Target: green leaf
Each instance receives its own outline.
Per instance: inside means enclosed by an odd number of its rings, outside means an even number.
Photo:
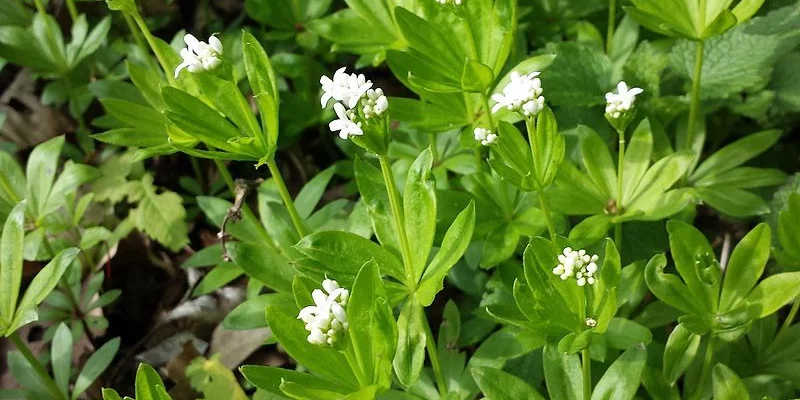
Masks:
[[[420,378],[425,358],[426,336],[423,325],[425,316],[423,312],[423,308],[414,301],[406,301],[397,320],[397,326],[399,334],[397,348],[393,361],[394,370],[400,383],[405,387],[411,386]]]
[[[549,187],[555,178],[565,153],[565,142],[563,137],[559,134],[556,119],[549,107],[545,106],[544,108],[536,118],[535,135],[531,140],[530,135],[534,131],[532,121],[528,120],[527,125],[529,136],[529,140],[535,141],[534,148],[536,152],[533,156],[536,178],[540,188],[543,189]]]
[[[19,295],[22,276],[24,241],[24,214],[27,202],[23,200],[14,207],[5,222],[0,242],[0,324],[3,328],[0,332],[4,331],[13,320]]]
[[[328,232],[317,232],[304,237],[295,247],[299,252],[308,257],[323,264],[332,278],[343,279],[343,275],[349,277],[348,281],[352,281],[365,263],[371,260],[375,260],[382,272],[399,280],[405,279],[402,263],[392,254],[374,242],[352,233],[330,231]]]
[[[319,202],[333,176],[336,171],[336,167],[330,167],[319,173],[307,183],[303,187],[296,197],[294,203],[301,218],[306,219],[311,215]]]
[[[392,384],[392,364],[390,358],[394,355],[398,337],[397,328],[392,312],[391,304],[383,283],[378,266],[375,262],[369,261],[361,268],[352,287],[352,294],[347,305],[347,314],[350,325],[348,331],[357,360],[362,360],[359,364],[363,374],[369,380],[368,384],[372,384],[387,390]]]
[[[362,202],[365,204],[372,223],[375,234],[382,245],[394,253],[399,256],[399,247],[398,240],[394,231],[394,223],[391,217],[391,209],[385,184],[380,170],[362,158],[356,156],[354,164],[354,172]]]
[[[644,346],[637,346],[627,350],[608,368],[603,376],[594,387],[591,399],[594,400],[611,399],[618,400],[629,400],[634,398],[640,384],[643,371],[645,367],[647,358],[647,352]]]
[[[394,12],[394,16],[397,24],[403,36],[412,48],[427,60],[440,67],[443,74],[450,74],[454,81],[460,79],[459,72],[463,70],[463,65],[465,61],[458,55],[436,28],[427,21],[402,7],[395,7]]]
[[[215,354],[211,358],[199,357],[195,358],[186,368],[185,375],[190,381],[192,388],[201,391],[206,399],[219,399],[223,398],[231,400],[249,400],[249,398],[244,392],[238,382],[236,377],[231,370],[220,362],[220,354]]]
[[[749,232],[734,249],[727,265],[720,300],[720,310],[730,310],[736,307],[752,289],[762,274],[770,255],[771,231],[767,223],[761,223]]]
[[[73,341],[71,332],[69,328],[66,324],[62,323],[57,327],[51,343],[51,363],[55,382],[60,391],[66,396],[68,392],[69,379],[72,365]]]
[[[508,400],[519,399],[536,400],[545,400],[540,394],[521,379],[508,373],[495,368],[483,367],[472,367],[471,373],[477,384],[485,396],[490,399],[497,400]]]
[[[670,221],[666,224],[669,235],[670,247],[675,266],[690,292],[688,295],[696,298],[706,312],[716,310],[718,301],[717,292],[705,284],[700,274],[700,267],[706,267],[698,263],[699,257],[713,258],[715,254],[704,235],[696,228],[688,224],[677,221]],[[718,268],[718,266],[706,266],[710,268]]]
[[[235,263],[221,263],[210,270],[194,288],[191,295],[195,297],[213,292],[229,283],[244,274],[244,271]]]
[[[639,183],[644,176],[649,166],[652,153],[653,143],[653,138],[649,122],[646,118],[638,125],[631,138],[625,153],[623,164],[623,204],[632,197]],[[612,186],[616,187],[616,183]]]
[[[594,130],[587,128],[579,130],[582,132],[580,145],[582,160],[588,174],[602,191],[609,196],[616,197],[616,169],[607,145]]]
[[[110,10],[121,11],[131,15],[138,15],[138,10],[134,1],[135,0],[105,0]]]
[[[696,193],[703,201],[713,208],[725,214],[735,217],[741,218],[750,216],[763,215],[769,213],[769,207],[765,200],[753,193],[739,189],[719,188],[696,188]]]
[[[715,152],[707,159],[697,167],[690,177],[690,182],[696,182],[702,179],[715,176],[741,165],[765,151],[774,145],[781,136],[780,130],[769,130],[749,135],[730,144]]]
[[[735,372],[723,364],[720,363],[715,365],[712,373],[713,385],[713,398],[716,400],[736,400],[744,398],[749,398],[748,389]]]
[[[472,59],[468,59],[464,66],[461,78],[461,87],[467,92],[476,92],[483,93],[491,86],[494,81],[494,75],[492,69],[478,61]]]
[[[103,400],[123,400],[120,396],[115,390],[107,388],[102,388],[101,392]]]
[[[583,399],[582,385],[582,376],[579,358],[577,354],[567,355],[560,352],[554,347],[550,346],[545,346],[543,356],[544,373],[546,385],[550,398],[554,399],[575,400],[579,400]]]
[[[55,287],[68,267],[69,267],[79,252],[78,248],[68,248],[58,253],[34,278],[31,282],[22,298],[17,309],[11,329],[15,330],[25,323],[30,322],[25,320],[31,317],[25,314],[32,312],[35,314],[35,309],[50,293]]]
[[[189,242],[188,231],[185,220],[186,213],[180,195],[167,190],[157,194],[157,189],[153,184],[153,175],[145,174],[140,181],[130,182],[130,191],[128,195],[129,201],[138,203],[136,208],[130,211],[129,215],[137,229],[145,233],[172,250],[177,251]]]
[[[593,106],[605,103],[604,95],[612,85],[611,78],[611,63],[608,57],[597,47],[587,44],[572,42],[564,42],[556,44],[548,44],[546,52],[557,54],[551,65],[542,73],[541,78],[546,86],[548,102],[561,106]]]
[[[652,340],[652,334],[650,330],[644,326],[634,321],[614,316],[611,320],[605,333],[605,337],[608,345],[618,349],[626,350],[640,344],[647,346]]]
[[[135,394],[136,400],[172,400],[168,395],[161,394],[164,390],[164,385],[159,375],[154,368],[144,363],[140,363],[136,373],[135,384]]]
[[[702,336],[692,332],[682,324],[678,324],[673,330],[668,337],[663,357],[663,374],[669,384],[674,384],[686,370],[697,356]]]
[[[779,308],[788,303],[800,294],[800,272],[792,272],[788,273],[782,273],[771,276],[761,281],[745,299],[746,302],[755,308],[755,318],[762,318],[776,312]]]
[[[298,384],[303,387],[316,390],[327,390],[342,394],[349,393],[348,389],[332,381],[316,376],[287,369],[274,367],[255,365],[245,365],[240,368],[241,373],[250,382],[258,388],[278,396],[284,397],[284,393],[281,389],[282,382],[290,382]]]
[[[649,261],[645,268],[645,279],[648,287],[653,294],[659,299],[670,306],[680,310],[685,313],[700,314],[704,314],[704,309],[702,305],[698,303],[696,298],[692,296],[686,284],[678,277],[673,274],[663,272],[666,265],[666,257],[662,254],[658,254]]]
[[[113,237],[113,233],[106,228],[101,226],[96,226],[87,228],[83,233],[81,237],[79,246],[82,250],[86,250],[90,249],[99,243],[108,240]]]
[[[8,204],[9,208],[14,206],[21,200],[27,196],[26,178],[19,165],[12,155],[4,151],[0,151],[0,185],[0,204],[4,202]]]
[[[265,148],[264,138],[261,137],[261,129],[250,107],[250,105],[242,94],[237,85],[232,81],[218,78],[211,74],[197,74],[194,78],[202,95],[223,115],[229,120],[247,137],[256,139],[253,146],[260,150]]]
[[[217,149],[234,154],[248,154],[255,159],[262,157],[254,148],[247,150],[248,146],[242,146],[240,152],[240,147],[236,145],[235,141],[242,137],[240,131],[230,122],[201,100],[182,90],[170,86],[166,86],[161,89],[167,110],[165,114],[172,123],[195,138]]]
[[[472,237],[475,223],[475,206],[472,200],[469,205],[457,216],[445,234],[440,249],[427,267],[416,292],[416,297],[420,304],[426,307],[432,303],[435,296],[443,287],[443,280],[450,270],[458,261],[462,257],[468,246]]]
[[[588,348],[591,342],[592,331],[588,330],[586,330],[579,332],[572,332],[563,337],[558,343],[557,350],[561,353],[570,355],[572,354],[576,354],[582,350]]]
[[[65,140],[63,135],[49,140],[37,146],[30,154],[27,165],[26,174],[28,185],[28,192],[30,196],[31,206],[35,212],[37,217],[43,215],[43,211],[49,196],[57,169],[60,154]]]
[[[250,298],[241,303],[228,313],[223,321],[223,325],[226,329],[235,330],[246,330],[267,327],[264,310],[271,304],[275,304],[278,300],[285,299],[288,294],[266,294]]]
[[[92,181],[98,178],[102,175],[98,169],[87,165],[79,164],[68,161],[65,166],[64,171],[58,176],[50,192],[46,203],[39,216],[41,218],[55,211],[63,205],[66,201],[68,196],[74,194],[81,185]]]
[[[71,398],[75,400],[90,387],[90,386],[112,362],[120,346],[120,338],[114,338],[103,345],[92,354],[86,362],[76,379]],[[137,390],[138,388],[138,374],[137,372]],[[137,391],[137,399],[138,397],[138,389]]]
[[[271,248],[260,243],[242,242],[235,242],[227,245],[230,256],[239,268],[249,276],[259,281],[268,287],[279,292],[287,292],[291,290],[291,282],[296,273],[285,256],[274,252]]]
[[[415,280],[419,280],[423,273],[432,247],[436,229],[436,197],[433,178],[431,170],[433,160],[430,147],[419,155],[409,169],[403,194],[403,203],[406,233],[408,231],[408,240],[411,252],[411,266],[413,270]]]

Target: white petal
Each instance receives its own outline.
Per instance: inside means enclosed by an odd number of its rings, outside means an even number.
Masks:
[[[213,35],[209,37],[209,44],[214,51],[218,54],[221,55],[223,52],[223,47],[221,41],[215,36]]]

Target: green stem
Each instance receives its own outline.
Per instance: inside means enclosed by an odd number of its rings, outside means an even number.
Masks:
[[[581,351],[582,369],[583,388],[583,392],[584,400],[591,400],[592,392],[591,363],[590,350],[588,346]]]
[[[687,125],[687,143],[688,149],[693,150],[694,144],[693,145],[695,131],[697,130],[696,123],[700,106],[700,88],[704,51],[704,40],[696,41],[696,52],[693,77],[691,92],[691,99],[689,113],[689,119]]]
[[[76,6],[74,2],[74,0],[66,0],[65,2],[72,21],[73,22],[77,20],[79,15],[78,14]]]
[[[362,372],[361,364],[357,358],[358,357],[355,353],[354,347],[351,337],[351,342],[349,347],[343,352],[347,361],[351,368],[361,388],[366,387],[370,384],[365,378]]]
[[[540,207],[544,213],[549,235],[551,240],[555,240],[556,234],[555,227],[549,207],[543,193],[544,189],[541,185],[537,177],[537,183],[538,187],[537,192]],[[536,140],[536,128],[534,118],[526,118],[526,125],[532,158],[532,164],[534,176],[538,176],[535,159],[539,153],[538,148],[538,144]]]
[[[167,62],[165,57],[160,50],[156,43],[156,40],[139,13],[138,12],[132,15],[133,18],[156,57],[156,58],[161,66],[167,79],[170,84],[174,84],[175,80],[172,72],[175,66],[170,66]]]
[[[406,285],[412,293],[416,288],[416,277],[412,263],[411,251],[406,230],[401,198],[397,189],[391,166],[386,155],[378,155],[384,179],[387,189],[390,205],[394,220],[395,228],[400,244],[406,277]]]
[[[232,196],[236,197],[236,186],[231,174],[224,162],[218,159],[214,159],[214,163],[223,179],[225,181]],[[262,223],[256,223],[263,238],[265,243],[274,251],[279,254],[284,254],[284,252],[281,248],[277,246]],[[259,221],[246,201],[242,203],[241,209],[245,217],[253,221]]]
[[[281,198],[289,214],[297,233],[301,238],[306,236],[308,233],[304,224],[298,213],[293,200],[291,196],[274,159],[270,159],[267,163],[269,169],[275,182]]]
[[[619,144],[618,153],[617,178],[617,190],[616,201],[617,215],[622,215],[623,211],[623,184],[624,160],[626,140],[624,131],[618,131]],[[619,251],[621,251],[622,241],[622,222],[618,222],[615,226],[615,242]]]
[[[148,56],[149,48],[136,24],[129,14],[123,12],[122,14],[135,43],[146,57],[147,61],[156,71],[159,67],[159,65],[153,61],[151,57]]]
[[[61,399],[66,400],[65,394],[60,391],[52,377],[47,372],[43,366],[19,336],[18,333],[14,332],[9,337],[12,342],[18,350],[32,367],[34,371],[39,377],[53,397],[53,399]]]
[[[202,171],[199,164],[197,157],[189,157],[191,162],[192,168],[195,175],[197,181],[200,187],[203,192],[205,191],[205,180],[203,177]]]
[[[484,110],[487,116],[491,132],[495,132],[496,131],[496,127],[491,110],[489,106],[488,97],[485,92],[484,94],[483,92],[482,97]]]
[[[424,315],[424,308],[420,312],[423,314],[422,321],[426,335],[426,346],[431,363],[438,389],[441,396],[445,396],[447,393],[447,388],[446,381],[442,372],[441,362],[439,361],[438,347],[427,319]]]
[[[787,316],[778,332],[775,337],[773,343],[777,341],[785,332],[791,325],[795,318],[799,308],[800,308],[800,297],[794,299],[795,300]]]
[[[34,3],[38,13],[45,14],[46,12],[46,10],[41,1],[42,0],[34,0]]]
[[[713,358],[713,354],[716,347],[716,337],[712,334],[709,338],[704,358],[700,375],[695,387],[693,395],[689,398],[698,400],[702,399],[705,387],[705,382],[707,379]]]
[[[609,0],[608,24],[606,42],[606,53],[610,55],[612,51],[612,45],[615,27],[616,19],[616,0]]]

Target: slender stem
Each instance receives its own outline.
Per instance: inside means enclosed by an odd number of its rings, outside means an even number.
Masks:
[[[383,176],[387,189],[390,205],[394,219],[396,233],[397,233],[406,274],[406,284],[412,292],[416,289],[416,278],[413,265],[411,265],[412,260],[410,247],[406,230],[401,198],[397,189],[392,170],[388,158],[384,155],[379,155],[379,159]]]
[[[482,96],[484,111],[486,113],[490,128],[491,132],[495,132],[496,128],[496,127],[491,110],[489,106],[488,97],[486,93],[482,93]]]
[[[72,21],[73,22],[77,20],[79,15],[78,14],[76,6],[74,0],[66,0],[65,2]]]
[[[716,336],[710,335],[704,358],[700,375],[695,387],[693,395],[689,398],[698,400],[702,399],[705,387],[705,382],[707,379],[716,345]]]
[[[432,133],[428,133],[429,144],[431,149],[432,157],[434,161],[435,164],[439,157],[438,150],[436,144],[436,134]]]
[[[591,400],[592,392],[591,363],[590,348],[586,347],[581,351],[582,369],[583,390],[584,400]]]
[[[267,165],[277,186],[280,196],[289,214],[295,228],[298,234],[301,238],[306,236],[308,233],[304,224],[298,213],[293,200],[291,196],[274,159],[270,159],[267,163]]]
[[[141,50],[143,55],[146,57],[147,61],[153,68],[157,70],[159,66],[152,58],[148,56],[149,48],[142,35],[136,24],[129,14],[123,12],[122,14],[127,26],[132,35],[133,39],[137,46]]]
[[[616,0],[609,0],[608,24],[606,42],[606,53],[610,55],[612,51],[612,45],[615,27],[616,19]]]
[[[41,1],[42,0],[34,0],[34,3],[38,13],[45,14],[46,12],[46,10]]]
[[[800,297],[796,298],[787,316],[778,332],[775,337],[773,343],[777,341],[785,332],[791,325],[795,318],[799,308],[800,308]]]
[[[626,140],[624,131],[618,131],[619,144],[618,153],[617,178],[617,192],[616,199],[617,215],[622,215],[623,211],[623,184],[624,162],[625,148]],[[621,251],[622,243],[622,222],[618,222],[615,226],[615,237],[614,239],[617,246],[617,249]]]
[[[235,183],[230,172],[224,162],[218,159],[214,159],[214,163],[223,179],[225,181],[232,196],[236,196],[236,190]],[[263,237],[266,244],[274,251],[280,254],[284,254],[284,251],[276,245],[272,238],[266,230],[263,224],[259,223],[255,223],[259,227],[259,231]],[[255,215],[247,202],[242,202],[242,210],[246,218],[250,219],[254,222],[259,220]]]
[[[691,99],[689,113],[689,118],[687,126],[687,142],[688,149],[693,150],[694,135],[697,128],[696,123],[700,106],[700,88],[704,51],[704,40],[700,40],[696,42],[696,52],[693,77],[691,92]]]
[[[53,397],[53,399],[61,399],[66,400],[65,394],[61,392],[52,377],[47,372],[43,366],[19,336],[18,333],[14,332],[9,337],[15,346],[32,367],[42,382]]]
[[[192,168],[195,175],[197,181],[202,191],[206,190],[205,189],[205,180],[203,177],[202,171],[199,164],[197,157],[189,157],[191,162]]]
[[[442,372],[441,362],[439,361],[438,347],[427,319],[424,315],[424,309],[420,311],[423,315],[422,320],[426,335],[426,346],[431,363],[438,389],[441,396],[445,396],[447,393],[447,385]]]
[[[545,219],[551,240],[554,240],[556,235],[555,227],[549,207],[543,193],[544,189],[538,181],[538,175],[536,165],[536,158],[539,153],[538,147],[538,143],[536,139],[536,131],[535,120],[532,118],[526,118],[526,126],[528,133],[529,142],[532,158],[531,157],[533,171],[536,178],[538,187],[537,192],[540,207],[545,215]]]
[[[133,18],[156,57],[163,70],[168,82],[173,83],[175,80],[172,71],[174,67],[169,65],[156,43],[156,40],[139,13],[133,14]]]

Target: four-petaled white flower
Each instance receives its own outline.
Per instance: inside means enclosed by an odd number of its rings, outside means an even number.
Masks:
[[[363,131],[361,128],[361,122],[355,122],[355,112],[352,110],[346,110],[344,106],[340,103],[336,103],[334,106],[334,110],[338,118],[330,122],[329,125],[330,130],[334,132],[339,132],[340,138],[347,139],[351,136],[359,136],[363,135]]]
[[[366,93],[366,97],[363,108],[362,110],[365,118],[371,118],[374,116],[379,116],[388,109],[388,100],[381,88],[369,89]]]
[[[635,87],[629,89],[627,85],[624,81],[620,81],[617,86],[617,93],[610,92],[605,95],[607,103],[605,111],[611,118],[618,119],[625,113],[629,111],[633,108],[635,101],[637,95],[643,93],[643,89]]]
[[[563,281],[575,276],[578,286],[582,286],[587,284],[592,285],[597,281],[594,276],[598,269],[596,262],[598,258],[597,254],[590,255],[584,250],[574,250],[569,247],[563,249],[563,253],[558,255],[559,264],[551,271],[559,276]]]
[[[532,72],[525,75],[520,75],[517,71],[512,71],[510,76],[511,80],[503,89],[501,93],[494,93],[491,98],[497,103],[492,108],[492,113],[496,113],[502,109],[506,108],[511,111],[520,112],[526,117],[535,116],[543,109],[545,100],[542,95],[543,91],[541,81],[537,76],[541,73],[537,71]]]
[[[597,326],[597,322],[594,318],[588,317],[585,320],[586,327],[587,326],[593,328]]]
[[[349,324],[345,308],[349,299],[349,290],[340,287],[335,280],[326,279],[321,283],[324,290],[316,289],[311,293],[314,304],[301,309],[297,318],[305,322],[305,328],[309,333],[307,342],[318,345],[332,345],[342,333],[348,329]]]
[[[325,76],[320,77],[320,83],[324,92],[321,98],[321,106],[325,108],[331,98],[336,101],[342,102],[350,109],[354,108],[372,86],[372,82],[366,79],[363,74],[349,74],[345,73],[346,67],[342,67],[335,72],[332,79]]]
[[[492,144],[497,141],[498,135],[493,133],[489,130],[481,127],[474,127],[474,139],[479,142],[484,146],[488,146]]]
[[[200,41],[194,36],[190,34],[185,34],[184,41],[188,47],[181,49],[180,54],[183,60],[176,68],[174,75],[176,79],[184,68],[188,69],[192,73],[196,73],[204,71],[209,71],[217,67],[222,62],[221,58],[223,51],[222,43],[214,35],[210,36],[208,43]]]

